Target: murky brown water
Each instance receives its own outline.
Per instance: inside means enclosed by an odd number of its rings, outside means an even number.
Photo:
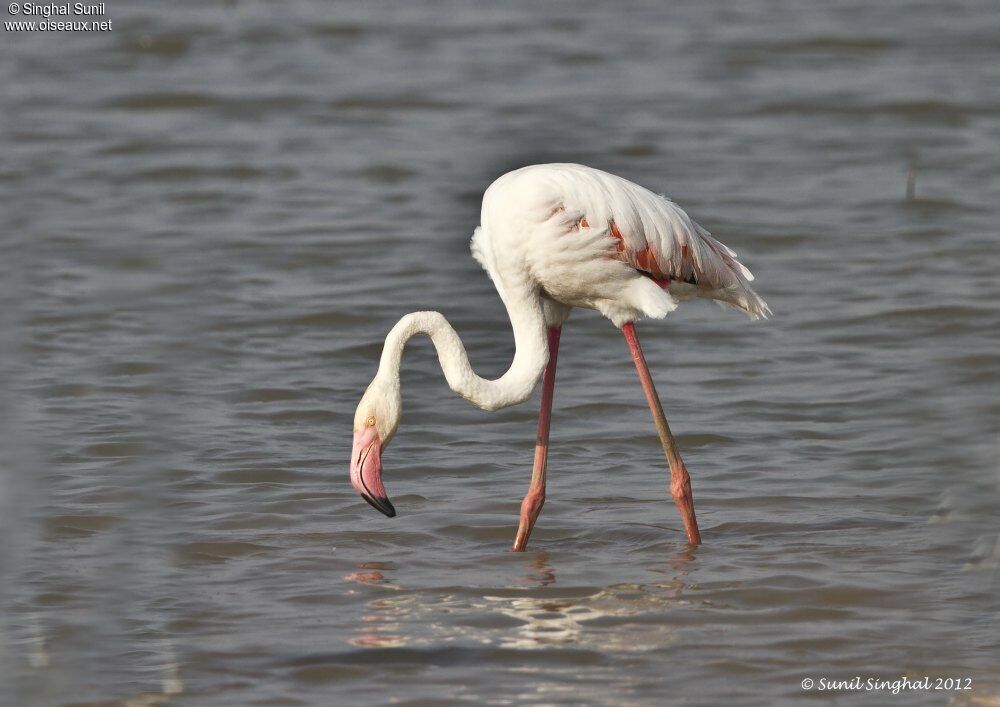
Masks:
[[[1000,11],[993,0],[940,3],[849,2],[827,7],[759,1],[662,9],[658,3],[136,3],[108,2],[111,34],[4,34],[0,350],[2,376],[0,703],[338,704],[479,702],[564,704],[769,703],[800,698],[803,678],[968,676],[973,693],[918,693],[895,699],[935,703],[998,698],[998,521],[1000,94]],[[456,324],[481,374],[501,374],[513,352],[501,302],[466,250],[484,187],[503,170],[550,159],[591,163],[671,194],[697,219],[744,256],[776,318],[761,324],[697,303],[639,330],[692,475],[705,544],[689,551],[666,489],[666,468],[623,340],[599,315],[578,311],[563,334],[547,503],[527,554],[508,553],[530,471],[537,401],[492,415],[473,409],[448,391],[426,340],[406,355],[403,427],[386,455],[386,480],[400,514],[391,521],[370,510],[348,484],[351,415],[389,328],[407,310],[439,308]],[[916,199],[905,200],[907,169],[915,170]]]

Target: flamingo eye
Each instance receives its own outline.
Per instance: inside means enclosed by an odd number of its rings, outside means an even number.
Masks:
[[[365,423],[367,428],[368,427],[372,427],[376,424],[376,420],[374,416],[369,416],[371,417],[368,417]]]

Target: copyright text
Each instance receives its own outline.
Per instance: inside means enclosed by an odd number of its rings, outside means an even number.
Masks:
[[[972,690],[972,678],[964,677],[932,678],[928,676],[917,678],[902,677],[893,679],[855,676],[847,679],[834,679],[823,677],[816,679],[805,677],[800,684],[803,690],[847,692],[888,692],[894,695],[910,691],[961,691]]]
[[[7,6],[8,13],[13,16],[38,17],[42,20],[26,20],[4,21],[5,31],[113,31],[112,20],[103,18],[107,15],[106,3],[87,4],[79,2],[58,4],[18,3],[14,2]],[[59,18],[75,18],[65,20]]]

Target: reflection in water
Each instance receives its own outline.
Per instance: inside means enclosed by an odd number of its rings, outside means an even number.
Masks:
[[[689,584],[687,577],[696,567],[694,554],[686,550],[671,556],[657,572],[667,575],[662,581],[649,583],[622,583],[596,588],[582,596],[578,586],[561,593],[557,585],[557,572],[548,553],[539,551],[523,567],[515,581],[519,587],[507,596],[485,595],[469,597],[446,592],[435,597],[407,592],[392,580],[393,567],[389,563],[369,562],[357,564],[357,570],[344,575],[342,579],[382,594],[364,603],[360,617],[346,641],[359,648],[414,647],[454,641],[512,649],[543,649],[547,647],[566,646],[604,652],[628,652],[661,648],[675,641],[674,626],[668,617],[682,603]],[[517,623],[512,629],[510,619]],[[449,621],[440,620],[447,614]]]
[[[343,579],[350,582],[374,586],[388,584],[383,571],[391,569],[391,563],[373,562],[358,563],[358,568],[363,571],[349,573],[343,576]],[[399,588],[394,585],[389,585],[393,588]]]
[[[169,645],[169,660],[164,667],[164,676],[162,682],[162,690],[165,695],[174,695],[181,694],[184,689],[184,684],[181,678],[180,671],[180,665],[177,660],[176,652],[171,642]]]
[[[351,645],[366,648],[402,647],[408,643],[406,637],[398,634],[400,627],[398,621],[405,612],[398,612],[398,605],[388,597],[367,602],[365,606],[375,611],[363,614],[360,619],[362,623],[347,640]],[[359,571],[346,574],[342,577],[346,581],[364,585],[396,590],[401,588],[397,585],[390,582],[384,573],[392,570],[391,563],[373,562],[358,563]]]
[[[46,641],[38,615],[33,611],[29,616],[29,624],[31,631],[31,638],[28,656],[29,665],[33,668],[47,668],[50,664],[50,657],[46,645]]]
[[[687,587],[686,577],[695,569],[695,551],[689,548],[670,555],[667,559],[665,567],[650,567],[651,571],[671,576],[668,584],[655,583],[653,586],[668,592],[677,599],[681,600],[682,590]]]
[[[524,624],[516,628],[513,634],[501,637],[499,644],[504,648],[530,649],[558,644],[579,643],[584,629],[582,622],[604,616],[604,613],[583,603],[595,599],[598,595],[579,600],[499,597],[483,597],[489,601],[496,602],[495,609],[503,615],[520,620]]]
[[[518,579],[518,582],[529,584],[540,587],[548,586],[555,583],[556,578],[554,569],[548,565],[550,556],[547,552],[539,551],[535,559],[528,564],[529,572],[527,576]]]
[[[164,640],[163,644],[161,657],[163,662],[157,666],[162,672],[160,683],[160,692],[144,692],[124,700],[122,704],[126,707],[154,707],[168,704],[184,691],[184,685],[180,673],[181,668],[177,658],[175,644],[170,640]],[[157,653],[161,653],[160,649],[153,649]]]
[[[534,648],[540,646],[573,642],[582,629],[580,621],[596,617],[595,613],[586,607],[575,605],[572,601],[563,599],[484,597],[488,600],[499,602],[495,608],[504,615],[523,621],[524,625],[518,627],[515,635],[501,639],[500,646],[507,648]],[[528,565],[528,574],[516,581],[540,588],[556,584],[556,571],[549,563],[550,555],[542,550]]]
[[[688,550],[672,556],[665,567],[657,571],[671,575],[669,582],[647,584],[625,583],[612,585],[584,597],[558,597],[558,590],[553,589],[552,596],[535,596],[511,597],[485,596],[493,610],[522,622],[513,632],[500,637],[498,643],[503,648],[529,649],[558,645],[573,644],[581,648],[622,651],[647,650],[673,642],[673,627],[668,623],[651,625],[641,620],[644,615],[666,615],[675,606],[683,602],[682,594],[687,587],[685,578],[693,569],[694,554]],[[541,552],[527,565],[528,575],[517,580],[538,589],[556,585],[556,572],[547,553]],[[599,627],[586,623],[596,619],[610,619]]]
[[[144,692],[123,699],[122,704],[128,707],[143,707],[168,703],[173,697],[183,693],[185,687],[181,674],[181,665],[178,658],[175,640],[168,638],[158,638],[150,636],[146,639],[142,653],[143,658],[148,657],[148,661],[136,657],[135,664],[140,665],[151,674],[158,677],[159,690]],[[49,641],[42,613],[30,611],[25,613],[25,622],[23,626],[24,638],[12,642],[11,646],[24,643],[27,664],[35,671],[34,676],[37,681],[43,682],[53,675],[49,670],[59,666],[58,658],[54,662],[49,651]],[[7,687],[0,675],[0,692]]]

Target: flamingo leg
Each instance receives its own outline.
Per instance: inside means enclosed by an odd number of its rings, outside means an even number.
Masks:
[[[519,527],[513,546],[513,551],[524,551],[535,522],[544,504],[549,435],[558,349],[561,332],[561,327],[548,327],[549,358],[543,376],[541,404],[532,475],[529,489],[521,504]]]
[[[633,323],[629,322],[622,327],[622,331],[627,341],[659,436],[670,468],[670,492],[681,513],[689,543],[694,545],[702,543],[695,515],[690,478],[669,427],[659,398],[643,355]]]

